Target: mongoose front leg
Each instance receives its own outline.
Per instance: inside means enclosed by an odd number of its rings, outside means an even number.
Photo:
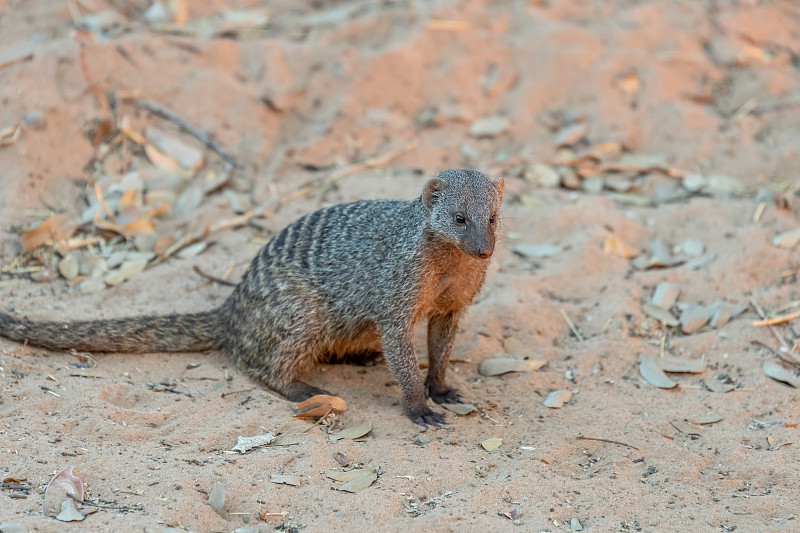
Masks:
[[[435,314],[430,316],[428,326],[428,344],[429,366],[425,387],[427,396],[437,403],[461,403],[461,397],[456,390],[448,387],[445,382],[445,376],[453,345],[457,328],[458,317],[455,312],[443,314]]]
[[[443,414],[432,411],[427,404],[424,385],[418,364],[410,333],[404,329],[397,328],[384,331],[382,337],[385,358],[390,370],[399,383],[402,391],[404,402],[408,410],[411,420],[424,427],[431,425],[438,427],[445,423]]]

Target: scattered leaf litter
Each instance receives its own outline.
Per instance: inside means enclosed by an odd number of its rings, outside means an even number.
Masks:
[[[480,366],[479,371],[481,375],[488,376],[495,376],[511,372],[528,372],[538,370],[547,364],[547,361],[541,360],[523,360],[511,358],[494,358],[484,361]]]
[[[787,384],[795,388],[800,388],[800,378],[795,373],[772,361],[765,361],[762,366],[763,370],[768,377]]]
[[[477,407],[471,404],[456,404],[442,403],[441,406],[461,416],[467,415],[477,411]]]
[[[560,408],[572,398],[573,392],[566,390],[557,390],[559,391],[554,391],[549,394],[542,403],[546,407],[555,409]]]
[[[377,469],[355,469],[346,472],[336,471],[329,471],[325,472],[326,477],[344,483],[336,488],[337,490],[354,493],[362,490],[370,486],[378,477]]]
[[[331,441],[335,441],[343,439],[349,439],[351,440],[360,438],[372,431],[372,424],[369,422],[362,422],[354,426],[352,426],[335,433],[331,433],[329,437]]]
[[[498,448],[503,442],[502,438],[493,437],[485,440],[481,442],[481,446],[487,451],[492,451]]]
[[[228,514],[224,507],[226,496],[226,490],[223,484],[215,481],[211,492],[206,503],[221,517],[226,521],[228,518]]]
[[[256,448],[268,445],[274,442],[276,437],[271,432],[266,434],[249,437],[239,437],[236,445],[232,449],[232,451],[236,451],[244,454]]]

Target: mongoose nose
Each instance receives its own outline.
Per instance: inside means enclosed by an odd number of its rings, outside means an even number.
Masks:
[[[479,249],[478,253],[479,257],[483,259],[487,259],[491,257],[493,253],[493,249],[489,248],[481,248],[483,249]]]

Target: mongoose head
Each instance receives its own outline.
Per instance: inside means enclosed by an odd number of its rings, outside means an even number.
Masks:
[[[453,169],[444,171],[427,182],[422,193],[422,201],[429,211],[429,228],[441,239],[454,245],[463,252],[468,255],[483,259],[491,258],[494,250],[497,232],[499,227],[499,213],[504,190],[504,182],[502,178],[493,181],[486,175],[476,170],[468,169]]]

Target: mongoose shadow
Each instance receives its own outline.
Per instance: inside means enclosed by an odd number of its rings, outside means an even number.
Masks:
[[[220,307],[205,312],[76,322],[36,322],[0,313],[0,336],[50,349],[71,349],[96,352],[176,352],[218,349],[230,355],[239,366],[294,402],[325,392],[297,379],[309,366],[333,356],[381,351],[400,386],[411,419],[419,425],[444,423],[444,416],[429,409],[426,396],[438,403],[456,403],[461,396],[444,381],[460,315],[480,291],[495,245],[504,186],[502,178],[493,181],[483,173],[469,169],[451,169],[428,181],[416,200],[367,200],[332,206],[306,215],[286,227],[261,249],[230,296]],[[413,345],[414,325],[427,317],[429,370],[423,382]]]

